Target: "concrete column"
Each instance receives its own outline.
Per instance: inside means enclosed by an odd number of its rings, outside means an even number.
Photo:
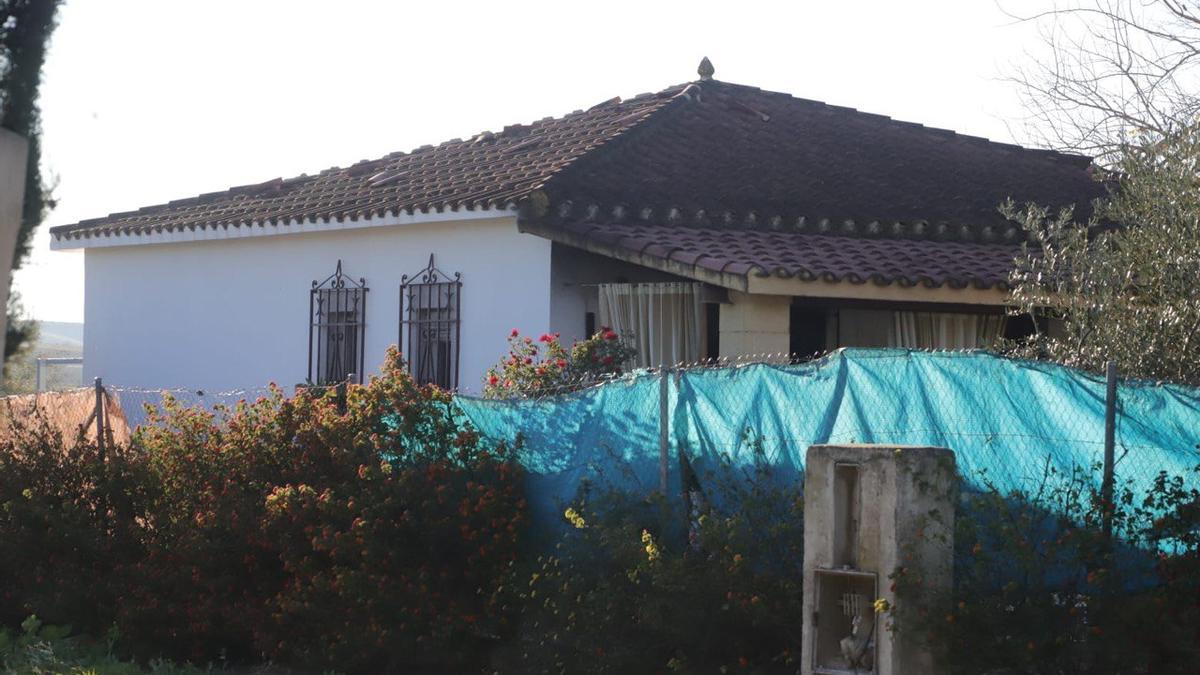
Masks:
[[[720,356],[730,358],[758,354],[787,354],[789,350],[790,333],[789,328],[790,296],[748,294],[736,291],[729,291],[730,303],[720,304]]]
[[[946,664],[925,639],[920,617],[942,616],[951,599],[953,576],[953,542],[956,489],[954,452],[943,448],[870,445],[810,446],[806,457],[802,656],[801,675],[857,674],[862,675],[947,675]],[[903,567],[907,578],[920,579],[920,592],[908,588],[900,598],[889,577]],[[883,600],[898,613],[877,614],[873,603]],[[898,630],[891,630],[890,622],[897,622]]]
[[[28,143],[25,138],[5,129],[0,129],[0,354],[2,354],[6,332],[7,306],[16,238],[20,225],[23,203]]]

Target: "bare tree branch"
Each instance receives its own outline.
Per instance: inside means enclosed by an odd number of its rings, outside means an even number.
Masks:
[[[1184,0],[1058,0],[1052,9],[1023,16],[1005,10],[1015,21],[1038,25],[1042,50],[1029,55],[1030,64],[1016,69],[1007,79],[1017,85],[1030,115],[1026,130],[1036,144],[1095,155],[1102,164],[1111,164],[1129,143],[1161,138],[1196,121],[1200,103],[1200,13]]]

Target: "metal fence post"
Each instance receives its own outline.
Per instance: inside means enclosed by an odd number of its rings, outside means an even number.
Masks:
[[[1113,505],[1115,474],[1114,470],[1115,456],[1115,432],[1117,397],[1117,364],[1113,361],[1108,361],[1106,369],[1105,434],[1104,439],[1104,457],[1103,474],[1101,490],[1103,527],[1106,537],[1111,537],[1113,527],[1114,503]]]
[[[339,414],[345,414],[347,409],[347,388],[349,383],[354,381],[355,374],[349,374],[346,380],[339,382],[336,386],[336,405]]]
[[[97,377],[94,381],[95,395],[95,416],[97,443],[99,458],[102,463],[105,459],[105,419],[104,390],[101,377]]]
[[[660,469],[660,489],[663,495],[667,495],[668,485],[669,428],[669,387],[670,369],[661,367],[660,372],[659,403],[659,413],[660,425],[659,433]]]

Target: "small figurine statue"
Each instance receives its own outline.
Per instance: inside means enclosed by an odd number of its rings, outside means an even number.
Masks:
[[[851,635],[841,639],[839,643],[842,655],[846,662],[846,666],[857,671],[859,667],[864,667],[869,673],[873,668],[873,659],[869,649],[874,627],[874,616],[868,611],[865,619],[864,612],[856,613],[851,622]]]

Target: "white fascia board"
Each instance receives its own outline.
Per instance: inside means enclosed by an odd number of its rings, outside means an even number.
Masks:
[[[71,236],[51,235],[50,250],[63,250],[220,240],[369,228],[452,221],[471,221],[516,216],[517,208],[468,209],[392,214],[390,211],[382,216],[356,219],[292,220],[270,224],[260,221],[248,224],[195,228],[181,227],[170,231],[123,233],[99,233],[88,236]]]

